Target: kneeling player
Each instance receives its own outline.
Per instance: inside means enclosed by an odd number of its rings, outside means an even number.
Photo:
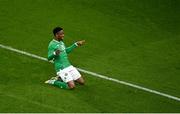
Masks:
[[[58,86],[62,88],[68,88],[73,89],[75,86],[74,80],[75,81],[82,85],[84,84],[84,80],[81,75],[76,68],[71,65],[68,59],[68,54],[75,48],[84,44],[85,41],[79,41],[75,43],[69,47],[66,48],[66,47],[63,41],[64,37],[64,32],[62,28],[61,27],[57,27],[53,29],[54,39],[49,43],[48,50],[48,60],[53,60],[54,62],[55,67],[57,74],[57,76],[61,78],[62,80],[63,81],[59,81],[57,77],[51,79],[46,81],[45,83],[47,83]]]

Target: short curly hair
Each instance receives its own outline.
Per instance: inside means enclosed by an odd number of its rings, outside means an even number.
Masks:
[[[56,27],[53,29],[53,33],[55,37],[56,33],[64,29],[60,27]]]

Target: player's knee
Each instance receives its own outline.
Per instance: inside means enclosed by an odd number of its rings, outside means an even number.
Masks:
[[[69,89],[74,89],[75,87],[75,85],[69,85]]]
[[[79,81],[78,79],[79,84],[84,85],[85,83],[84,79],[82,77]]]
[[[68,83],[69,90],[70,89],[74,89],[75,88],[75,84],[73,83]]]
[[[82,79],[80,82],[81,85],[84,85],[85,83],[84,79],[83,81]]]

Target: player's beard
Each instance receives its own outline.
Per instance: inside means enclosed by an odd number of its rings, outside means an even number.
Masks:
[[[62,38],[58,38],[58,41],[63,41],[64,37]]]
[[[62,37],[59,39],[63,41],[64,39],[64,37]]]

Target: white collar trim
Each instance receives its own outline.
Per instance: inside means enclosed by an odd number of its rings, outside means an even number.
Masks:
[[[52,40],[58,43],[60,43],[60,42],[54,39]]]

